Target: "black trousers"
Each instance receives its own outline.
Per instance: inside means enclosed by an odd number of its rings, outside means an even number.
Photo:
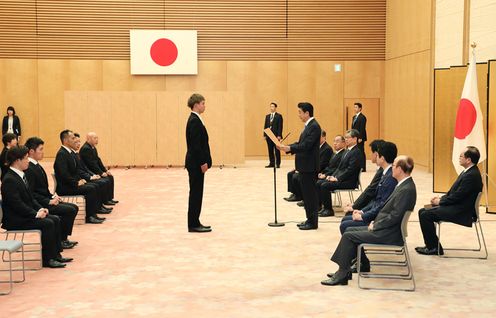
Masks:
[[[288,188],[288,192],[293,193],[298,199],[302,199],[301,188],[301,183],[300,178],[301,180],[301,175],[294,170],[289,172],[288,172],[287,176]]]
[[[435,223],[441,221],[446,222],[450,222],[458,224],[464,226],[472,226],[472,224],[468,225],[460,224],[457,219],[458,215],[454,213],[445,207],[433,207],[435,208],[427,209],[423,208],[419,210],[419,219],[422,232],[425,244],[426,247],[430,249],[438,247],[438,242],[439,240],[436,234],[436,227]]]
[[[201,169],[198,165],[198,167],[187,167],[189,178],[189,183],[190,189],[189,193],[188,210],[188,228],[200,227],[200,216],[201,212],[203,195],[204,183],[204,173],[202,173]]]
[[[109,197],[111,197],[107,200],[112,200],[114,197],[114,177],[112,175],[108,175],[107,177],[102,178],[102,180],[104,180],[109,183],[108,188],[109,186]]]
[[[300,178],[300,183],[305,210],[306,213],[307,223],[313,226],[318,226],[318,195],[316,187],[317,173],[307,173],[299,172]]]
[[[106,177],[105,178],[101,178],[96,180],[93,180],[89,181],[89,184],[93,184],[97,186],[99,191],[98,191],[100,198],[100,202],[104,203],[105,202],[110,201],[113,197],[113,188],[111,179],[110,179]]]
[[[41,230],[42,250],[42,256],[43,264],[46,265],[50,259],[54,259],[60,256],[60,252],[62,252],[61,239],[60,226],[61,228],[60,220],[58,216],[49,214],[46,218],[40,219],[35,219],[27,220],[24,224],[17,226],[9,226],[6,230]]]
[[[269,164],[272,165],[277,164],[275,165],[280,166],[281,160],[281,155],[280,150],[278,150],[275,146],[275,145],[270,138],[266,137],[265,139],[266,139],[268,149],[269,159]],[[275,154],[275,159],[274,156],[274,152]]]
[[[74,189],[60,189],[58,195],[84,195],[86,203],[86,219],[92,216],[96,216],[97,211],[99,210],[102,204],[101,199],[101,194],[97,191],[99,191],[99,187],[95,184],[89,183],[85,184]]]
[[[366,169],[366,157],[364,148],[365,142],[360,142],[362,143],[357,143],[357,147],[360,149],[362,156],[362,162],[361,167],[364,172]]]
[[[57,205],[52,205],[48,206],[49,214],[58,216],[60,220],[60,226],[61,240],[67,240],[68,236],[72,234],[73,227],[75,218],[78,212],[78,206],[74,204],[62,202]]]
[[[319,192],[319,200],[326,209],[332,209],[332,204],[331,191],[338,189],[353,189],[356,187],[350,182],[331,182],[321,179],[317,181],[317,188]]]

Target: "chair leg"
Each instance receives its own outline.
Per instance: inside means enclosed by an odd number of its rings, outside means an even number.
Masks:
[[[481,225],[480,220],[477,220],[474,224],[479,246],[477,249],[471,248],[444,248],[443,251],[463,251],[482,252],[482,245],[484,245],[484,256],[457,256],[441,255],[439,254],[440,248],[441,232],[440,227],[441,229],[441,222],[438,223],[438,239],[439,237],[438,244],[438,256],[445,258],[449,258],[472,259],[488,259],[488,253],[486,244]],[[482,236],[482,243],[481,245],[481,238]],[[478,233],[480,228],[480,234]]]

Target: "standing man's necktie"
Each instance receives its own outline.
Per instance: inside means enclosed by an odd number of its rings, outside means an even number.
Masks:
[[[357,119],[358,114],[357,116],[356,114],[353,118],[352,125],[354,125]]]

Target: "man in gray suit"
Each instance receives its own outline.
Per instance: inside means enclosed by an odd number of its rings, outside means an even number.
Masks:
[[[410,175],[414,167],[414,163],[412,158],[405,156],[398,156],[394,161],[392,168],[392,172],[393,176],[398,182],[397,186],[384,206],[379,213],[375,220],[367,227],[357,227],[349,228],[343,235],[331,259],[331,260],[339,265],[339,270],[333,274],[327,274],[329,278],[320,282],[324,285],[332,286],[337,285],[347,285],[350,278],[351,280],[351,270],[352,260],[356,257],[358,245],[365,243],[402,245],[403,241],[401,230],[401,222],[406,211],[413,211],[416,200],[416,187]],[[361,271],[365,272],[370,271],[370,263],[362,250],[362,257]]]

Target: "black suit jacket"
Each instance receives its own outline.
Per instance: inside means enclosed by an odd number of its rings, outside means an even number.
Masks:
[[[7,147],[4,147],[0,155],[1,180],[2,179],[3,181],[3,178],[8,170],[9,170],[9,166],[6,159],[6,156],[8,149]]]
[[[271,128],[272,132],[274,133],[276,137],[281,137],[282,139],[283,125],[283,119],[282,115],[276,112],[275,111],[274,117],[272,123],[270,121],[270,114],[267,114],[265,118],[264,129],[269,128]],[[263,136],[266,136],[265,132]]]
[[[72,154],[68,152],[65,148],[61,147],[57,153],[54,164],[54,170],[57,182],[56,192],[61,193],[67,192],[59,189],[67,189],[70,191],[75,191],[78,187],[78,183],[81,178],[79,177],[77,161]]]
[[[13,118],[13,131],[15,135],[20,136],[21,134],[21,128],[20,121],[17,115],[14,115]],[[8,128],[8,116],[6,116],[3,118],[2,129],[2,135],[3,135],[7,132]]]
[[[333,155],[333,153],[332,149],[327,142],[323,142],[325,143],[321,147],[320,145],[319,156],[320,163],[319,166],[319,172],[321,172],[326,168],[330,161]]]
[[[379,167],[371,182],[367,188],[363,191],[354,203],[353,205],[353,209],[362,210],[371,200],[375,198],[377,189],[383,173],[383,168]]]
[[[476,218],[475,201],[477,199],[478,193],[482,191],[482,180],[480,172],[477,166],[473,166],[465,172],[460,175],[447,193],[441,197],[438,209],[441,210],[448,211],[454,215],[450,219],[455,223],[467,226],[471,226],[472,222]]]
[[[362,139],[362,142],[367,141],[366,123],[367,121],[366,116],[361,113],[357,116],[358,115],[353,116],[351,128],[354,129],[358,130],[360,133],[360,139]],[[353,119],[357,118],[356,120],[356,121]]]
[[[196,114],[192,112],[189,117],[187,122],[186,131],[187,151],[185,161],[185,166],[188,168],[198,168],[207,162],[209,169],[212,165],[212,160],[210,152],[209,143],[209,139],[208,134],[206,128],[203,124],[200,119]]]
[[[97,149],[93,147],[86,142],[81,148],[79,154],[80,152],[80,159],[84,162],[86,167],[94,174],[100,175],[107,171],[103,163],[98,155]]]
[[[36,217],[37,211],[43,207],[34,199],[34,198],[20,176],[9,168],[2,182],[1,189],[2,197],[3,219],[3,227],[7,229],[25,225],[26,224],[30,224]]]
[[[401,231],[401,222],[406,211],[413,211],[416,201],[416,187],[412,178],[409,178],[398,186],[397,186],[383,207],[379,212],[374,222],[373,229],[374,234],[383,238],[382,243],[385,244],[401,244],[403,243]]]
[[[324,169],[322,173],[326,174],[328,176],[332,176],[339,166],[344,153],[346,152],[346,149],[342,149],[342,150],[334,154],[329,161],[328,166]]]
[[[334,175],[338,180],[338,182],[345,183],[349,182],[355,185],[357,184],[359,176],[361,169],[362,155],[359,148],[355,146],[350,150],[349,150],[343,154],[343,158],[341,160],[340,164],[334,174]]]
[[[36,165],[30,161],[28,169],[25,172],[26,176],[28,180],[30,190],[33,196],[39,204],[48,209],[52,195],[49,190],[48,179],[45,171],[40,164]]]
[[[304,129],[301,134],[298,142],[290,145],[290,153],[296,154],[295,163],[296,170],[302,173],[317,173],[319,170],[319,151],[321,128],[315,118],[313,118]]]

